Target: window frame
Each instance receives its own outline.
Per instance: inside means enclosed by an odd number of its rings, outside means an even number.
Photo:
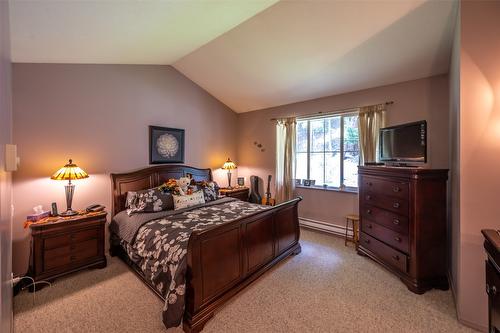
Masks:
[[[358,117],[359,122],[359,111],[349,111],[340,113],[313,117],[309,117],[297,118],[297,122],[307,122],[307,149],[306,153],[307,159],[307,179],[310,179],[310,167],[311,145],[311,121],[322,119],[340,117],[340,151],[339,149],[340,157],[340,180],[340,187],[324,185],[313,185],[309,186],[299,185],[296,187],[305,188],[323,189],[335,191],[352,192],[357,193],[359,186],[355,187],[351,186],[346,186],[344,183],[344,163],[345,151],[344,147],[345,143],[345,133],[344,127],[345,123],[344,121],[345,117],[350,117],[354,116]],[[323,133],[323,159],[327,151],[325,149],[326,139]],[[325,162],[323,165],[323,179],[326,179],[326,173]],[[296,162],[298,153],[305,153],[296,151],[294,157]],[[358,158],[358,167],[360,161]],[[361,155],[360,149],[358,151]],[[296,177],[295,173],[294,177]]]

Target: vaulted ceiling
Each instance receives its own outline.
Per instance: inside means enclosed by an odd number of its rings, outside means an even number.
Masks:
[[[93,1],[15,0],[11,7],[12,58],[14,62],[61,63],[170,64],[210,93],[237,112],[244,112],[362,89],[420,78],[448,72],[457,2],[432,0],[380,1],[282,1],[269,0],[169,1]]]
[[[59,63],[130,64],[170,64],[231,29],[273,4],[278,0],[208,0],[89,0],[11,0],[11,46],[13,62]]]

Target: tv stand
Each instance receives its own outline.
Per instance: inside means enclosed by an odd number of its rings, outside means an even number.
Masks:
[[[359,186],[360,242],[357,253],[366,255],[399,277],[409,290],[420,295],[431,288],[448,289],[446,258],[446,186],[448,170],[442,169],[430,169],[406,166],[402,168],[389,167],[360,166],[358,172],[360,177]]]

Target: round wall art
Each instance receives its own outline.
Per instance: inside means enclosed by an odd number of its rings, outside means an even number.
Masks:
[[[179,144],[178,140],[172,135],[167,133],[158,137],[156,144],[158,153],[163,157],[169,158],[175,156],[179,149]]]

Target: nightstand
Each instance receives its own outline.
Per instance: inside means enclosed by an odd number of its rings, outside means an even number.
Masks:
[[[105,236],[105,230],[107,211],[103,211],[95,213],[84,213],[69,217],[50,217],[38,222],[30,224],[31,234],[31,241],[30,262],[28,275],[36,281],[47,280],[52,280],[63,275],[91,267],[100,268],[106,267],[106,259],[104,250]]]
[[[249,188],[245,187],[239,187],[237,188],[230,188],[232,189],[226,188],[222,188],[219,190],[219,194],[223,196],[236,198],[237,199],[244,201],[248,201],[249,193]]]

